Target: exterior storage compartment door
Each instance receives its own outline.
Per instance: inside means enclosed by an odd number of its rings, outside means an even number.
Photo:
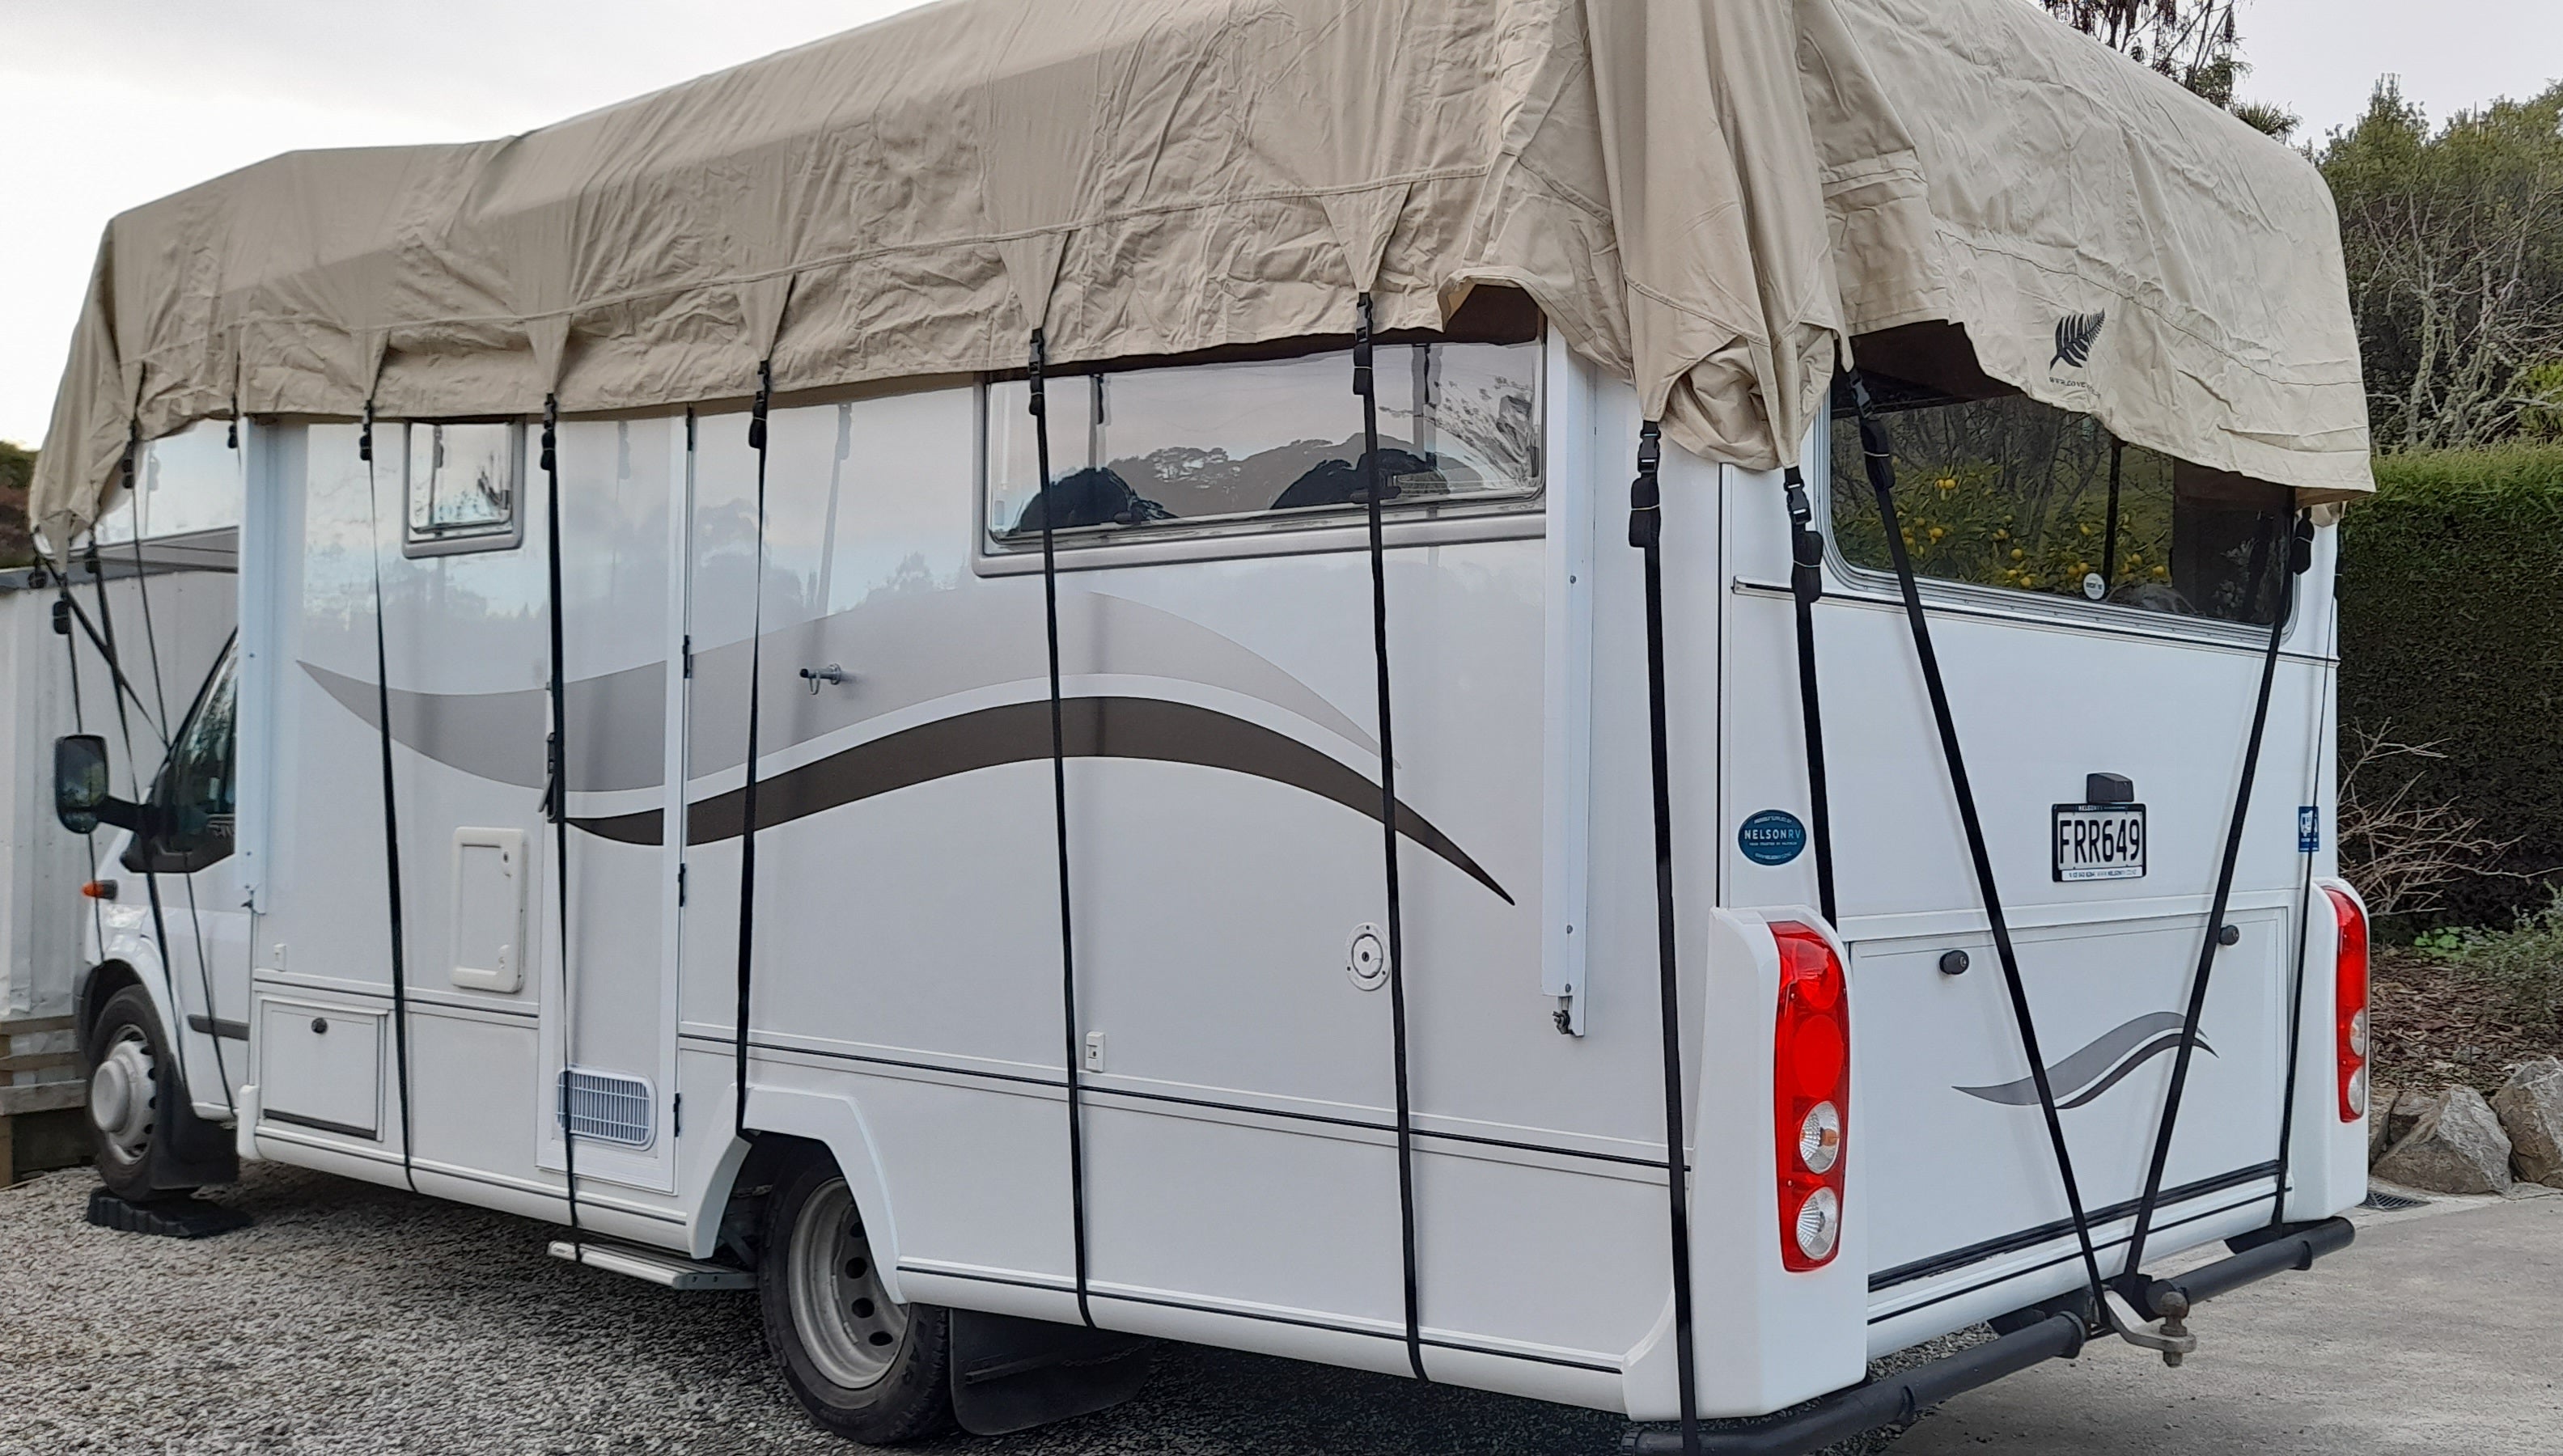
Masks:
[[[271,999],[262,1001],[258,1028],[262,1116],[269,1121],[380,1142],[384,1015],[378,1012],[350,1011],[324,1005]]]
[[[2020,1275],[2070,1289],[2083,1281],[2062,1185],[1995,953],[1983,934],[1871,941],[1854,946],[1855,989],[1872,1034],[1856,1053],[1856,1132],[1874,1208],[1893,1211],[1872,1223],[1873,1314],[1880,1316]],[[2014,936],[2057,1102],[2107,1275],[2118,1271],[2160,1121],[2204,922],[2195,915],[2017,930]],[[2220,952],[2149,1249],[2163,1253],[2189,1242],[2175,1231],[2201,1216],[2267,1199],[2277,1143],[2283,1056],[2284,959],[2291,947],[2283,908],[2231,913],[2240,939]],[[1952,948],[1967,951],[1971,970],[1946,975],[1940,958]]]

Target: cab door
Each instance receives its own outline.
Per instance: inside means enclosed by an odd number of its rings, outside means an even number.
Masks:
[[[166,937],[161,952],[173,995],[188,1084],[200,1113],[225,1116],[246,1077],[248,977],[251,918],[235,844],[238,653],[226,646],[175,739],[151,794],[153,834],[132,840],[122,860],[152,935]]]

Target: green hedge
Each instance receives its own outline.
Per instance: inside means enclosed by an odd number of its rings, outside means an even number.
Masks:
[[[2495,837],[2518,840],[2499,867],[2543,877],[2563,865],[2563,444],[2478,452],[2383,456],[2376,461],[2379,495],[2350,506],[2342,527],[2340,716],[2344,726],[2390,727],[2392,740],[2410,744],[2437,742],[2449,758],[2388,764],[2385,788],[2420,768],[2422,802],[2454,801]],[[2545,881],[2487,877],[2453,885],[2432,923],[2499,927],[2549,898]]]

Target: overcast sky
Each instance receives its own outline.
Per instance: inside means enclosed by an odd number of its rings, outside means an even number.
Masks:
[[[462,140],[514,132],[907,9],[915,0],[0,0],[0,439],[39,443],[101,228],[113,213],[275,153],[295,148]],[[2563,0],[2244,0],[2245,54],[2255,69],[2244,91],[2299,113],[2312,137],[2355,118],[2380,74],[2394,73],[2434,118],[2497,95],[2528,95],[2563,74]]]

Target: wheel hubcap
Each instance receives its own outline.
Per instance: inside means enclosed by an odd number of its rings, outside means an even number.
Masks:
[[[108,1151],[126,1163],[138,1160],[146,1149],[152,1128],[156,1087],[155,1066],[147,1043],[136,1027],[122,1027],[93,1073],[90,1091],[91,1116]]]
[[[902,1349],[909,1313],[887,1296],[847,1184],[840,1179],[823,1185],[804,1205],[793,1229],[787,1259],[794,1319],[811,1359],[832,1383],[852,1390],[870,1386],[884,1377]]]

